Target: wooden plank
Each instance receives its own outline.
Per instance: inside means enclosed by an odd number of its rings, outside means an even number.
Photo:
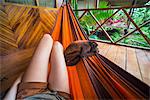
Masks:
[[[43,25],[41,25],[44,33],[50,33],[52,31],[42,22],[40,23]]]
[[[8,40],[3,39],[5,38],[0,37],[0,42],[3,44],[11,46],[15,48],[19,47],[18,46],[17,44]]]
[[[14,52],[11,48],[11,52],[9,49],[5,48],[4,48],[0,46],[0,52],[1,50],[0,55],[1,56],[5,56],[13,52]],[[16,50],[16,49],[15,48],[15,50]]]
[[[7,17],[6,11],[5,13],[3,10],[0,10],[0,16],[4,17],[3,18]]]
[[[13,7],[13,11],[10,13],[9,17],[10,25],[12,26],[11,22],[15,20],[13,19],[18,15],[16,14],[20,13],[20,9],[22,8],[20,8],[16,6],[17,7]]]
[[[32,33],[32,34],[28,41],[26,45],[26,47],[29,47],[32,42],[35,38],[38,33],[38,32],[41,28],[41,27],[39,23],[34,31],[34,33]]]
[[[116,57],[118,46],[112,45],[111,47],[105,56],[110,60],[113,62],[114,62]]]
[[[136,53],[140,67],[140,71],[141,69],[140,73],[141,71],[143,81],[150,86],[150,62],[147,57],[144,51],[139,49],[136,49]]]
[[[17,6],[12,6],[9,8],[9,12],[7,12],[8,16],[8,19],[11,20],[13,15],[14,15],[16,10],[17,10]]]
[[[104,56],[106,55],[111,48],[111,45],[107,45],[107,43],[104,47],[104,49],[102,53]]]
[[[3,34],[1,35],[6,36],[4,37],[8,39],[6,40],[12,39],[11,36],[16,38],[14,39],[17,40],[17,45],[18,43],[19,47],[24,48],[24,46],[29,47],[31,47],[30,45],[32,44],[33,47],[34,44],[36,45],[38,43],[39,39],[37,39],[36,36],[36,28],[38,28],[38,30],[42,30],[41,36],[37,36],[40,37],[45,33],[50,33],[54,25],[56,18],[57,14],[57,10],[55,8],[54,12],[53,9],[49,9],[40,7],[40,8],[35,7],[35,8],[24,6],[15,5],[11,5],[7,4],[9,5],[5,5],[5,9],[4,9],[7,14],[9,14],[9,16],[7,16],[7,20],[9,24],[10,21],[10,29],[6,29],[6,27],[2,28],[1,29],[3,33],[7,33],[7,35]],[[38,20],[38,23],[42,23],[41,24],[40,28],[36,27],[34,28],[35,24]],[[16,35],[14,37],[12,34],[10,35],[11,31],[14,34]],[[7,26],[5,22],[4,25],[6,25]],[[36,38],[36,41],[35,39],[32,38]],[[33,39],[34,41],[34,43],[33,44]],[[38,27],[38,24],[37,25]],[[26,44],[27,43],[29,44]]]
[[[141,73],[140,73],[138,61],[136,56],[135,49],[131,48],[127,48],[127,58],[126,71],[133,75],[139,79],[142,80]]]
[[[150,51],[144,50],[145,53],[149,61],[150,61]]]
[[[0,21],[0,27],[5,27],[9,29],[12,29],[9,24],[10,23],[7,23]],[[1,20],[1,19],[0,18],[0,20]]]
[[[35,31],[38,26],[40,22],[40,21],[39,17],[35,22],[33,26],[32,23],[30,27],[29,25],[29,27],[25,34],[19,43],[19,47],[24,48],[22,47],[28,48],[30,46],[27,46],[27,44],[29,41],[29,40],[32,36],[33,34],[34,36]],[[43,30],[42,28],[41,30]],[[35,36],[36,36],[36,35],[35,34]]]
[[[8,35],[13,35],[15,34],[11,31],[13,30],[11,30],[6,27],[0,27],[0,33],[4,33]]]
[[[16,44],[16,39],[15,41],[14,37],[7,36],[2,34],[0,34],[0,37],[4,38],[3,39],[15,44]],[[1,40],[1,39],[0,38],[0,40]]]
[[[118,48],[115,61],[114,62],[123,69],[125,70],[126,60],[127,59],[126,56],[126,47],[120,46],[118,46]]]
[[[33,47],[38,45],[44,34],[42,29],[40,29],[37,34],[37,35],[33,41],[30,45],[30,47]],[[41,23],[40,26],[41,28]]]
[[[105,44],[103,47],[99,48],[100,54],[104,56],[106,55],[111,46],[110,44]]]
[[[6,17],[0,16],[0,23],[1,27],[2,25],[10,29],[11,29],[10,25],[9,24],[9,20],[7,19],[7,15]]]
[[[23,62],[19,62],[24,59],[29,58],[31,57],[34,51],[34,48],[28,48],[30,49],[26,49],[20,50],[9,55],[3,57],[2,60],[2,66],[0,67],[4,68],[0,71],[0,74],[4,74],[7,73],[8,70],[12,68],[13,64],[15,66],[14,64],[16,64],[16,65],[21,63]]]
[[[40,9],[39,10],[41,20],[46,27],[50,30],[53,28],[54,23],[56,19],[56,17],[57,11],[54,12],[52,11],[47,10],[45,9],[46,10]]]
[[[97,42],[98,46],[99,53],[101,54],[102,52],[102,48],[104,47],[105,43]]]
[[[37,10],[33,10],[33,8],[31,11],[31,15],[25,18],[23,21],[18,27],[15,32],[17,34],[15,34],[17,39],[17,43],[19,43],[22,38],[29,27],[29,23],[30,25],[31,23],[38,15],[38,11]]]
[[[15,12],[15,15],[11,18],[10,23],[11,26],[13,27],[15,24],[20,18],[21,17],[23,16],[23,12],[24,14],[26,10],[26,7],[20,7],[19,9],[18,7],[18,12]]]

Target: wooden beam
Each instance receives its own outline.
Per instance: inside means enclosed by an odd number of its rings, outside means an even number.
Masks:
[[[150,48],[146,47],[144,47],[132,45],[121,43],[116,43],[118,44],[114,44],[112,45],[117,45],[127,47],[135,48],[145,50],[150,50]],[[111,42],[103,40],[90,39],[90,41],[99,42],[110,44],[113,44]]]
[[[132,18],[132,16],[134,12],[134,8],[130,8],[129,14]],[[135,6],[137,1],[138,0],[133,0],[132,2],[132,6]],[[130,26],[130,20],[128,18],[127,23],[129,29]]]
[[[114,42],[109,35],[101,25],[100,23],[93,14],[89,11],[89,13],[93,18],[100,27],[102,30],[112,43],[114,43]]]
[[[97,10],[97,5],[98,1],[96,0],[95,1],[95,7]]]
[[[35,4],[35,6],[39,6],[39,0],[34,0]]]
[[[119,9],[123,9],[136,8],[150,8],[150,5],[139,6],[137,5],[135,6],[131,6],[117,7],[108,8],[104,8],[90,9],[82,9],[72,10],[75,11],[85,11],[98,10],[110,10]]]
[[[77,19],[79,20],[85,15],[87,11],[82,12],[84,13]]]
[[[58,1],[56,0],[54,0],[54,8],[57,8]]]
[[[146,40],[149,45],[150,45],[150,42],[149,38],[148,40],[146,36],[140,29],[133,20],[127,12],[123,9],[122,10],[130,20],[137,29],[141,34],[145,40]]]

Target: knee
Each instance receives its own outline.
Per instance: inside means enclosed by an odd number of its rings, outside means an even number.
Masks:
[[[57,41],[55,41],[54,44],[54,48],[60,49],[63,50],[63,47],[61,43]]]
[[[44,34],[43,39],[49,42],[53,43],[53,41],[52,37],[48,34]]]

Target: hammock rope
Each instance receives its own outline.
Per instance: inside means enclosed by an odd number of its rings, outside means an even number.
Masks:
[[[68,71],[70,86],[70,90],[72,95],[75,100],[96,99],[122,99],[145,98],[149,98],[149,86],[144,83],[127,72],[122,69],[106,58],[99,54],[96,54],[95,56],[84,58],[75,66],[71,67],[67,67]],[[60,7],[55,25],[53,30],[51,34],[54,40],[60,41],[65,49],[68,45],[74,41],[79,40],[88,40],[87,36],[84,32],[74,14],[69,4],[67,3]]]

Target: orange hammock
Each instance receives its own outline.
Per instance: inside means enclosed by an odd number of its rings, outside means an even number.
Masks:
[[[94,56],[82,59],[76,66],[71,67],[67,66],[68,70],[70,86],[70,90],[72,95],[75,100],[90,99],[94,99],[92,100],[99,99],[111,99],[115,98],[119,99],[120,98],[124,99],[143,98],[149,98],[149,86],[145,84],[116,65],[104,57],[98,54]],[[88,39],[86,35],[81,28],[78,21],[75,16],[69,4],[64,4],[66,5],[61,6],[59,10],[56,23],[53,30],[51,34],[54,40],[58,40],[62,43],[64,48],[65,48],[72,42],[76,40],[83,40]]]

